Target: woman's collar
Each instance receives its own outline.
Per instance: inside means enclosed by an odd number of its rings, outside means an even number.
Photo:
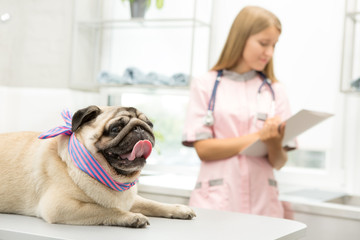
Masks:
[[[254,78],[257,74],[255,70],[251,70],[251,71],[240,74],[236,72],[229,70],[224,69],[223,72],[223,76],[229,79],[236,81],[246,81]]]

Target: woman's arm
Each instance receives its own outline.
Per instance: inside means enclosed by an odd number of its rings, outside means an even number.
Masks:
[[[273,168],[279,170],[286,164],[287,160],[287,155],[286,151],[282,148],[282,141],[284,134],[285,128],[285,124],[283,124],[278,128],[280,122],[279,118],[275,117],[267,120],[266,121],[263,128],[258,132],[250,134],[235,138],[218,139],[214,138],[196,141],[194,144],[194,146],[199,157],[203,161],[214,161],[229,158],[240,153],[243,150],[258,139],[260,138],[266,145],[268,150],[268,159]]]
[[[268,159],[270,163],[273,167],[274,168],[278,170],[282,168],[286,163],[288,158],[287,157],[287,153],[285,149],[281,145],[267,145],[268,149]]]
[[[274,117],[265,121],[264,126],[260,131],[260,139],[266,144],[268,151],[268,158],[269,162],[274,168],[278,170],[282,168],[286,164],[287,160],[287,153],[282,146],[282,140],[284,135],[285,129],[285,122],[279,126],[280,122],[280,118]]]
[[[259,133],[252,133],[254,134],[245,135],[237,138],[215,139],[215,138],[196,141],[194,144],[194,146],[200,159],[203,161],[212,161],[219,160],[231,157],[238,154],[244,149],[258,139],[259,139]]]

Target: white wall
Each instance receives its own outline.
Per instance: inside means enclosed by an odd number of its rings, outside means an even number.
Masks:
[[[0,84],[9,86],[28,87],[40,86],[47,87],[67,87],[69,81],[71,58],[73,3],[71,0],[35,0],[31,1],[23,0],[0,0],[0,14],[8,13],[11,17],[7,22],[0,22]]]
[[[60,113],[65,107],[73,111],[92,104],[99,104],[99,97],[97,93],[73,91],[68,89],[71,72],[72,38],[74,11],[74,1],[68,0],[61,1],[55,0],[0,0],[0,15],[6,13],[10,14],[10,19],[4,22],[0,21],[0,132],[21,131],[44,131],[63,123]]]
[[[63,109],[67,108],[72,112],[90,105],[99,105],[99,95],[96,93],[75,91],[67,89],[52,89],[44,88],[40,89],[34,88],[25,88],[3,87],[0,86],[0,133],[4,132],[25,131],[45,131],[60,125],[65,125],[60,114]]]

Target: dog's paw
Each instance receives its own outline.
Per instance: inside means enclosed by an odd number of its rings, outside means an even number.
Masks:
[[[189,207],[184,205],[176,204],[172,206],[174,207],[170,213],[170,218],[183,219],[191,219],[195,217],[196,217],[196,215],[194,211]]]
[[[139,228],[144,228],[148,225],[150,225],[149,220],[147,217],[142,214],[138,213],[133,213],[128,219],[126,224],[125,225],[126,227]]]

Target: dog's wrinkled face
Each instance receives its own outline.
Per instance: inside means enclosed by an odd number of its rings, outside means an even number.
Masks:
[[[108,163],[115,169],[118,174],[126,176],[130,176],[138,172],[143,168],[150,153],[152,147],[155,143],[155,139],[152,130],[153,125],[145,115],[136,109],[131,107],[109,107],[99,108],[95,106],[91,106],[80,110],[74,114],[72,125],[73,131],[83,131],[82,128],[86,129],[86,126],[97,129],[96,134],[92,136],[94,143],[93,143],[98,152],[101,153]]]

